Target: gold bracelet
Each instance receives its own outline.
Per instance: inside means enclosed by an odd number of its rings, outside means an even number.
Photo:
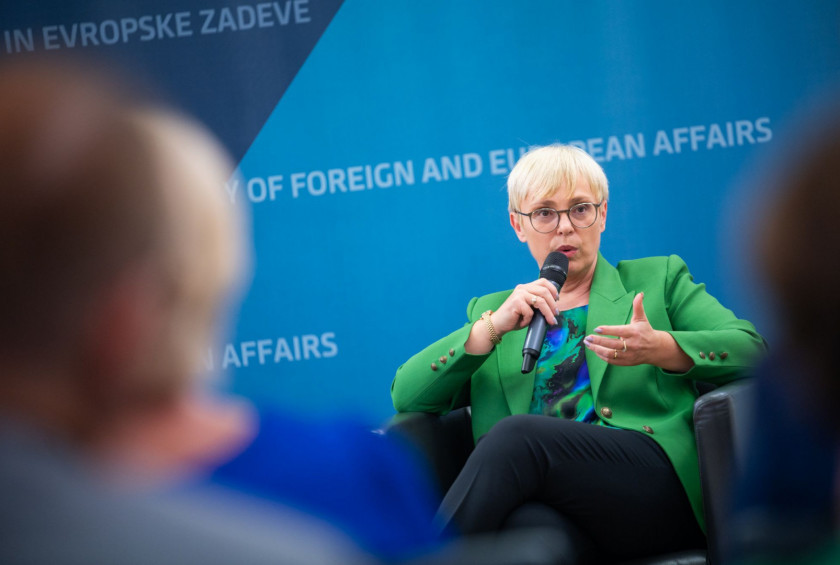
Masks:
[[[499,337],[491,320],[490,317],[493,312],[492,310],[488,310],[481,314],[480,320],[484,321],[488,330],[491,342],[495,345],[501,343],[501,338]]]

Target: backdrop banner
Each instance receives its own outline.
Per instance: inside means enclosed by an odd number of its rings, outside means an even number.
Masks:
[[[250,212],[255,260],[249,288],[233,330],[206,352],[206,370],[225,376],[227,388],[256,400],[308,412],[353,412],[376,424],[393,413],[388,389],[396,368],[411,355],[464,323],[468,299],[537,278],[539,268],[509,227],[505,177],[528,146],[559,142],[578,144],[604,166],[612,194],[601,251],[609,261],[675,253],[685,258],[695,278],[735,312],[762,325],[760,305],[743,280],[740,220],[746,225],[758,206],[739,196],[744,175],[763,153],[798,140],[786,136],[800,109],[835,86],[840,75],[840,5],[834,0],[676,3],[664,1],[460,1],[292,0],[239,2],[215,0],[45,1],[4,6],[0,22],[0,60],[52,51],[82,53],[104,59],[155,84],[169,100],[206,123],[236,157],[238,169],[221,191]]]

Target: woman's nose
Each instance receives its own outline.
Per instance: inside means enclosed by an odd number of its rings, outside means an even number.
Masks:
[[[571,223],[569,216],[565,213],[560,213],[558,225],[556,229],[559,233],[569,233],[574,231],[574,227]]]

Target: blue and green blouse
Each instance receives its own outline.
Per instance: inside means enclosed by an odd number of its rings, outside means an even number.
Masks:
[[[548,328],[539,359],[536,364],[534,390],[529,413],[558,417],[588,423],[603,424],[595,412],[588,367],[585,358],[585,347],[583,343],[588,313],[588,304],[559,313],[557,324]]]

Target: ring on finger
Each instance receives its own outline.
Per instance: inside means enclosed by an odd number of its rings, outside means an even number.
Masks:
[[[616,349],[614,349],[614,359],[617,359],[618,357],[618,350]]]
[[[627,350],[627,346],[626,342],[624,338],[620,338],[623,344],[623,350],[621,351],[626,352]]]
[[[537,300],[537,296],[533,295],[531,299],[531,305],[534,306]]]

